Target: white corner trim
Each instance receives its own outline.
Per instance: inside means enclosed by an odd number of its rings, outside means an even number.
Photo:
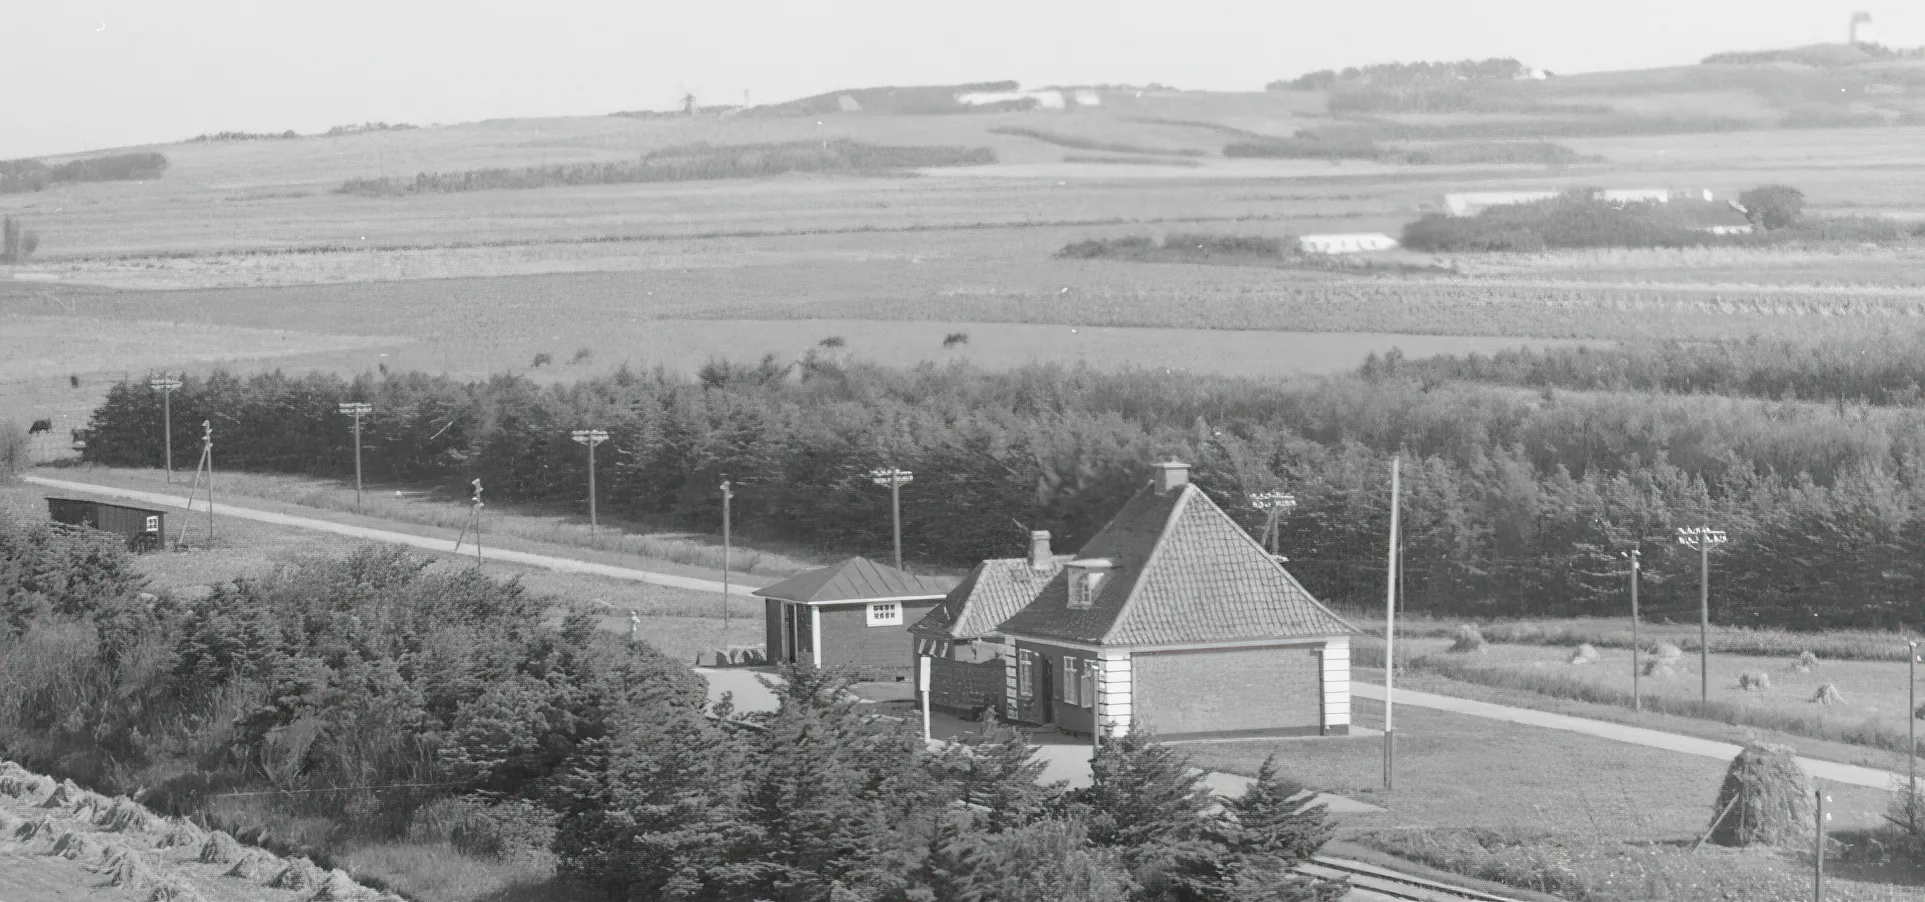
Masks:
[[[810,606],[811,622],[811,664],[819,668],[824,666],[822,659],[821,646],[822,639],[821,622],[821,611],[819,607]]]

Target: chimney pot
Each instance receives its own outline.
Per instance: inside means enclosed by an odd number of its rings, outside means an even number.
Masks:
[[[1172,460],[1158,465],[1158,472],[1156,486],[1158,494],[1165,494],[1189,483],[1189,464]]]
[[[1033,570],[1040,572],[1048,570],[1052,559],[1051,544],[1051,534],[1043,529],[1030,532],[1030,565]]]

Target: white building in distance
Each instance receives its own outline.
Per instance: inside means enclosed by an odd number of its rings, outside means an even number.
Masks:
[[[1331,254],[1354,253],[1389,250],[1398,247],[1398,242],[1389,235],[1381,233],[1351,233],[1347,234],[1323,234],[1301,236],[1298,241],[1298,249],[1305,253]]]

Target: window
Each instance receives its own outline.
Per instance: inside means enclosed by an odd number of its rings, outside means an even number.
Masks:
[[[1104,579],[1113,563],[1107,559],[1090,559],[1070,562],[1067,580],[1067,606],[1071,609],[1090,609]]]
[[[157,516],[147,516],[145,519],[145,532],[158,532],[159,528],[159,522],[160,518]]]
[[[1033,699],[1034,695],[1034,673],[1035,653],[1028,650],[1019,650],[1017,657],[1017,686],[1018,698],[1025,701]]]
[[[902,612],[899,603],[876,603],[868,605],[867,612],[867,625],[873,627],[877,626],[898,625],[902,624]]]
[[[1081,693],[1083,706],[1095,710],[1097,699],[1095,681],[1096,661],[1092,659],[1084,659],[1081,671]]]
[[[1081,679],[1081,660],[1071,656],[1065,656],[1062,660],[1063,666],[1062,693],[1065,704],[1081,707],[1088,705],[1083,696],[1083,683]]]

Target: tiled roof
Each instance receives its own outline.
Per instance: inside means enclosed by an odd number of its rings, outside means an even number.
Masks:
[[[753,592],[756,596],[806,603],[827,603],[886,598],[935,598],[944,596],[950,587],[947,581],[918,576],[859,557],[852,557],[831,566],[803,573]]]
[[[1032,602],[1040,591],[1072,556],[1060,555],[1050,559],[1046,570],[1039,572],[1024,558],[987,560],[978,565],[944,600],[909,629],[912,634],[929,639],[976,639],[995,631],[997,626]]]
[[[1079,558],[1110,558],[1115,565],[1087,609],[1073,610],[1067,607],[1067,574],[1056,575],[1029,606],[1000,625],[1001,632],[1114,646],[1148,645],[1347,635],[1359,631],[1318,602],[1242,528],[1194,485],[1159,494],[1151,486],[1138,493],[1080,552]]]

